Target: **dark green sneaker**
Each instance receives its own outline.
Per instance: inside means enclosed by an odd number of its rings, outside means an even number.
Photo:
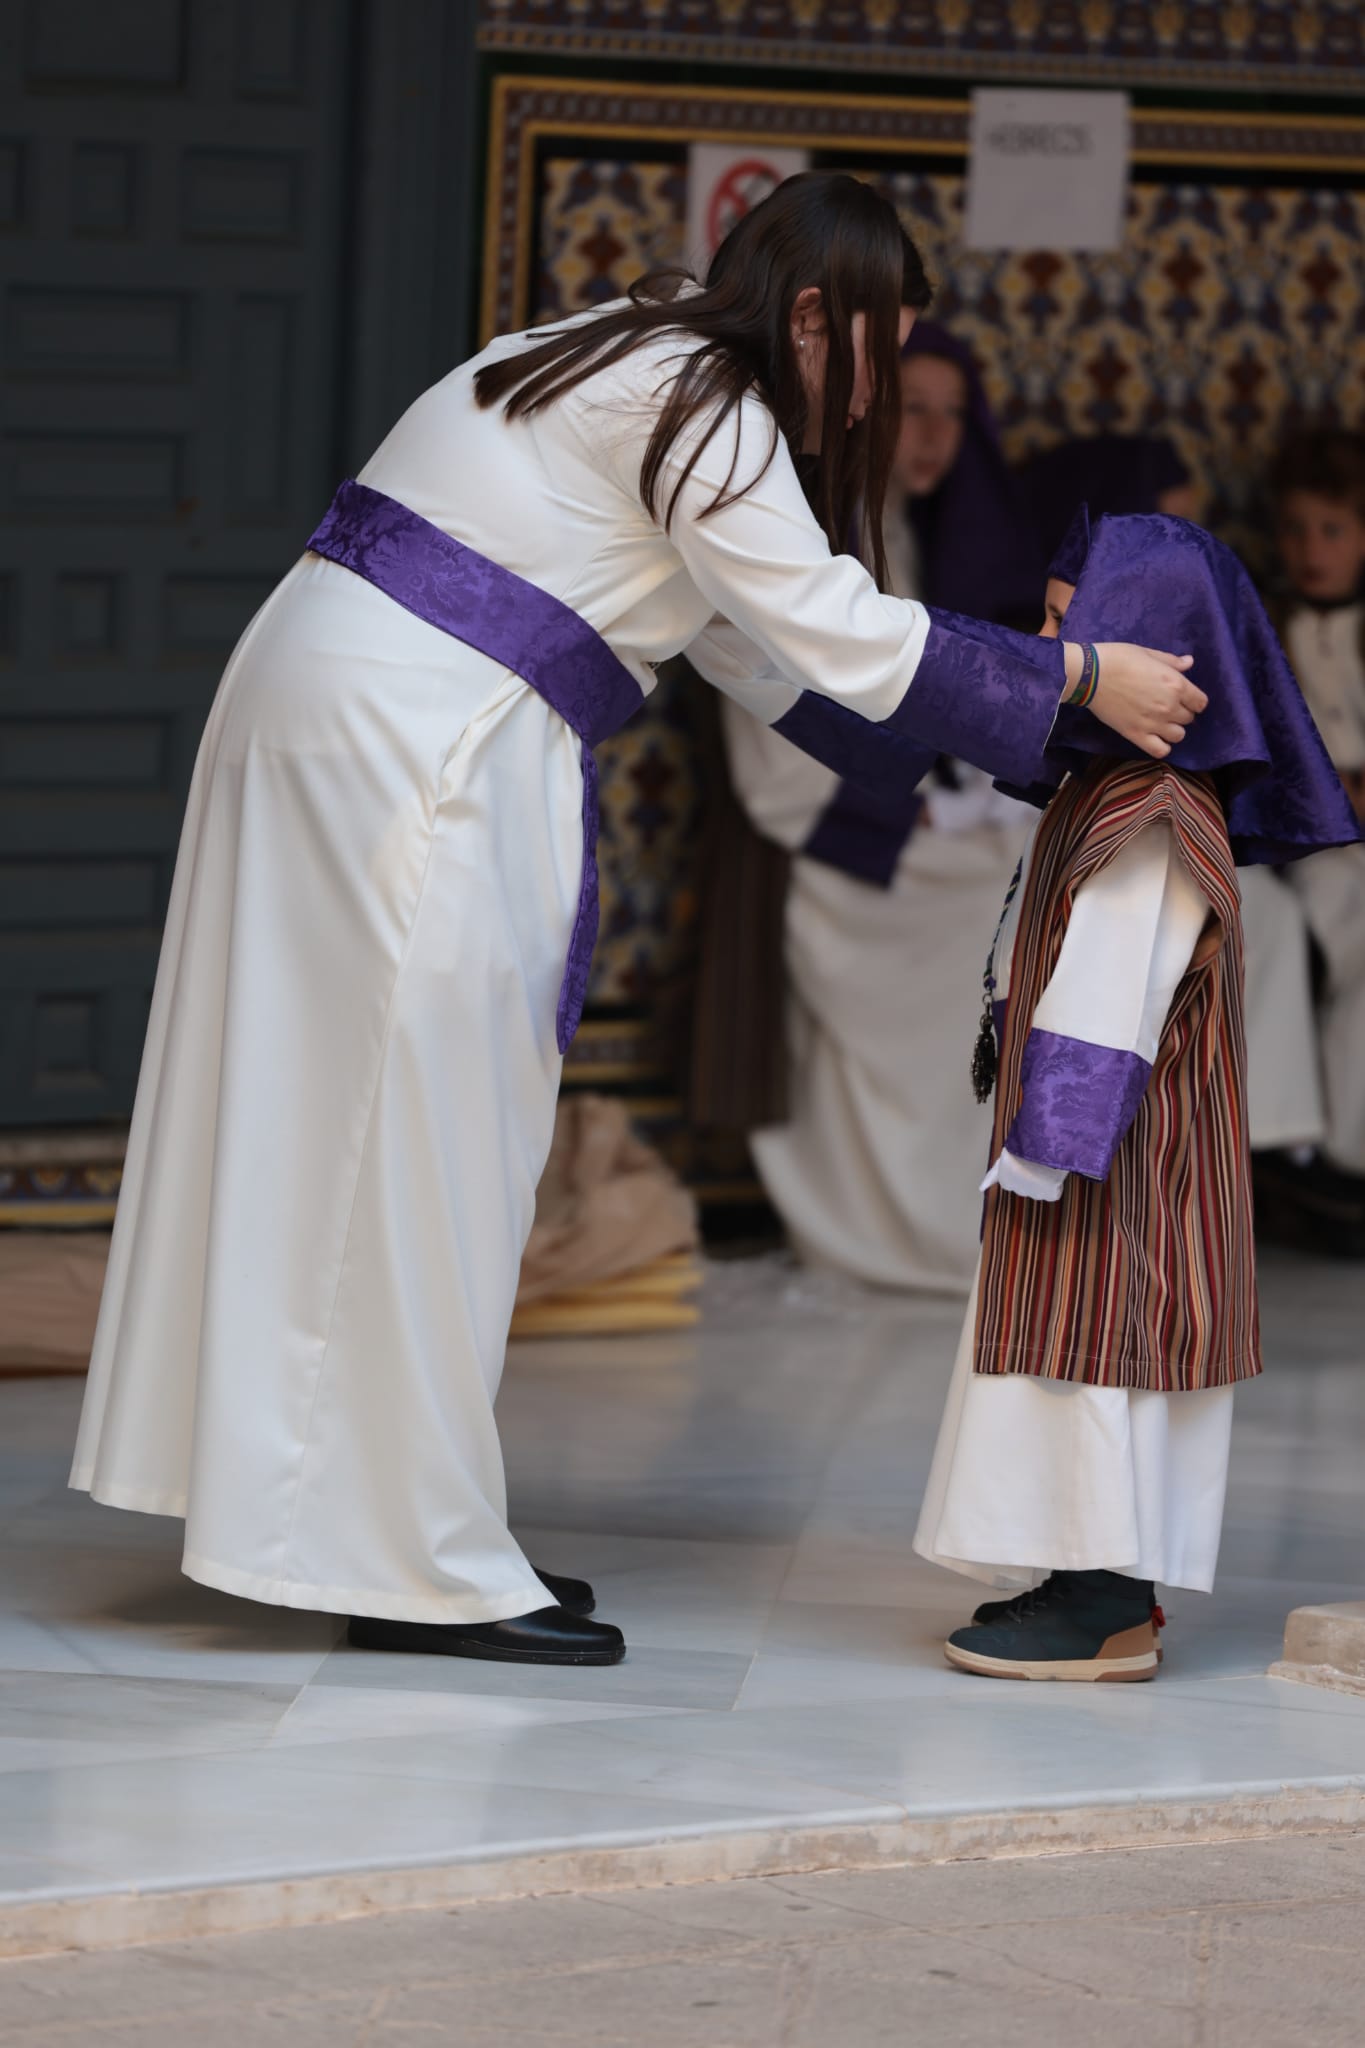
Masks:
[[[1110,1571],[1056,1572],[1037,1588],[1006,1603],[987,1603],[1003,1610],[984,1623],[979,1620],[953,1633],[944,1647],[950,1664],[981,1675],[1015,1679],[1084,1682],[1146,1680],[1156,1675],[1160,1661],[1158,1634],[1160,1616],[1151,1582],[1138,1581]]]
[[[1014,1610],[1019,1600],[1031,1598],[1034,1593],[1041,1594],[1052,1584],[1052,1574],[1031,1592],[983,1603],[977,1607],[972,1618],[973,1625],[986,1625],[997,1622]],[[1165,1617],[1160,1606],[1153,1602],[1152,1614],[1159,1631],[1166,1626]],[[1158,1664],[1164,1661],[1164,1651],[1158,1634],[1157,1649]]]

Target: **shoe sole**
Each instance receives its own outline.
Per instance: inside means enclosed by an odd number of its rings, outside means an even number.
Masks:
[[[626,1645],[605,1650],[562,1653],[511,1652],[480,1645],[471,1645],[439,1651],[400,1652],[396,1654],[419,1654],[463,1657],[483,1661],[550,1666],[613,1666],[622,1662],[626,1655]]]
[[[1164,1648],[1158,1644],[1156,1651],[1156,1658],[1158,1665],[1164,1663]],[[980,1625],[975,1623],[975,1616],[973,1619],[974,1625]]]
[[[1156,1678],[1159,1664],[1159,1654],[1152,1650],[1135,1656],[1072,1660],[1029,1661],[992,1658],[945,1643],[944,1648],[947,1661],[956,1667],[978,1675],[1015,1680],[1074,1682],[1139,1682]]]
[[[385,1655],[445,1656],[506,1663],[551,1666],[613,1666],[624,1661],[628,1650],[624,1643],[602,1649],[554,1653],[510,1651],[472,1642],[443,1648],[399,1646],[367,1642],[363,1637],[347,1636],[350,1647]]]

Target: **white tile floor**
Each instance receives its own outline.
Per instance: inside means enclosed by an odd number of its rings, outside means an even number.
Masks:
[[[537,1562],[595,1579],[601,1615],[624,1626],[632,1654],[619,1669],[563,1671],[374,1656],[337,1648],[334,1620],[237,1603],[178,1577],[176,1523],[98,1508],[63,1487],[80,1388],[74,1381],[0,1382],[0,1902],[55,1900],[692,1838],[724,1844],[753,1829],[870,1826],[920,1818],[1365,1786],[1365,1701],[1267,1679],[1289,1606],[1365,1589],[1365,1275],[1281,1258],[1262,1274],[1271,1373],[1240,1395],[1222,1579],[1214,1597],[1170,1595],[1166,1670],[1150,1687],[1096,1688],[997,1686],[949,1670],[938,1644],[974,1604],[975,1589],[914,1559],[909,1542],[960,1317],[957,1304],[867,1295],[771,1262],[713,1269],[704,1325],[696,1337],[522,1346],[511,1361],[501,1409],[519,1525]]]

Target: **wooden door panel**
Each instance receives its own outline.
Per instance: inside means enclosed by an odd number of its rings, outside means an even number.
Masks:
[[[0,1125],[118,1116],[130,1108],[185,794],[212,693],[236,638],[311,529],[337,478],[343,215],[337,167],[344,163],[353,8],[344,0],[30,0],[0,10],[0,227],[6,256],[0,327]]]

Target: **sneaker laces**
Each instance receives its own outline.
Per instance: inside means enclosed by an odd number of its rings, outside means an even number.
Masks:
[[[1026,1590],[1013,1598],[997,1617],[997,1623],[1020,1624],[1049,1609],[1067,1604],[1074,1595],[1066,1574],[1058,1572],[1048,1575],[1037,1587]],[[1166,1626],[1166,1617],[1160,1604],[1153,1601],[1149,1613],[1154,1629],[1158,1632]]]
[[[1035,1588],[1028,1589],[1013,1598],[998,1617],[998,1622],[1022,1622],[1051,1607],[1059,1589],[1050,1575]]]

